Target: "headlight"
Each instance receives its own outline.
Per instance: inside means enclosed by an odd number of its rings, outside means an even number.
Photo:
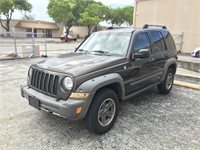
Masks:
[[[63,81],[63,85],[65,89],[70,90],[72,89],[73,85],[73,80],[69,77],[65,77]]]

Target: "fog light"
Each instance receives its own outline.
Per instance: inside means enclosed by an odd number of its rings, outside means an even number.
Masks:
[[[80,114],[82,110],[82,107],[80,107],[76,109],[76,114]]]

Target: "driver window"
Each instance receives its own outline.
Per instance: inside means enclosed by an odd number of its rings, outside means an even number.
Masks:
[[[141,33],[137,35],[136,36],[134,41],[133,50],[134,48],[134,52],[137,52],[141,49],[150,49],[150,43],[147,33]]]

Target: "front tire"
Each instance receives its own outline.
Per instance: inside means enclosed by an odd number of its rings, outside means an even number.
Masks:
[[[118,112],[118,108],[119,106],[118,101],[118,97],[116,93],[112,90],[108,88],[101,89],[103,90],[98,91],[94,97],[93,101],[87,114],[84,121],[85,123],[86,128],[92,132],[98,134],[103,134],[109,131],[113,126],[117,118]]]
[[[172,68],[169,68],[165,78],[163,82],[157,86],[159,93],[164,94],[168,94],[171,90],[173,86],[174,78],[174,74],[175,74]]]

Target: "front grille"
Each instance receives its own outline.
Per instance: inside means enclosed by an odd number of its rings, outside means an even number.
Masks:
[[[55,96],[57,95],[59,80],[59,76],[57,75],[52,74],[48,73],[35,69],[32,68],[31,82],[31,86],[35,88],[40,91],[49,95],[53,95]]]

